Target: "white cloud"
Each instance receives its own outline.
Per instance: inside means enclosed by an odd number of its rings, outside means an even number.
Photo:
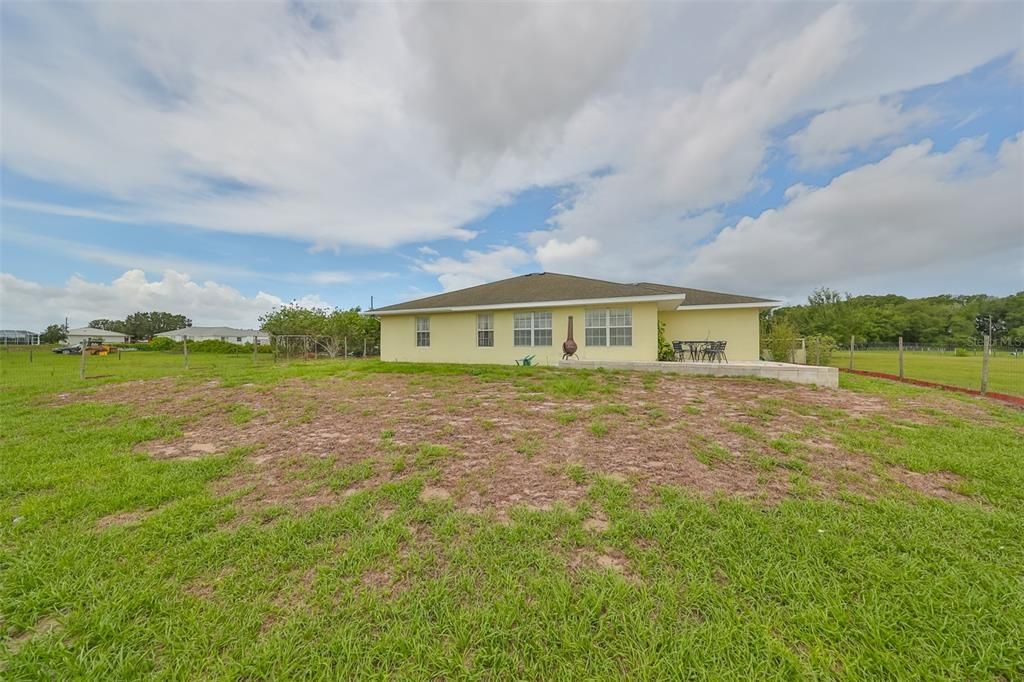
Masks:
[[[443,257],[428,261],[418,261],[417,268],[422,271],[436,276],[445,291],[455,290],[513,276],[518,268],[531,261],[530,255],[523,250],[512,246],[496,246],[487,251],[467,250],[463,252],[463,259]]]
[[[383,271],[344,271],[338,270],[299,272],[283,272],[257,269],[209,260],[191,259],[126,251],[38,234],[13,228],[8,223],[3,229],[3,241],[51,253],[59,253],[71,258],[113,267],[153,272],[176,271],[190,277],[203,277],[230,278],[250,280],[268,280],[292,283],[326,285],[372,281],[394,277],[395,273]]]
[[[783,295],[799,294],[816,285],[842,286],[869,280],[876,286],[894,286],[900,282],[926,283],[932,291],[948,291],[950,273],[962,263],[982,261],[1002,272],[1002,286],[1021,281],[1024,258],[1024,204],[1020,190],[1024,185],[1024,143],[1020,134],[1004,142],[995,158],[983,152],[981,140],[965,140],[947,152],[934,151],[930,141],[899,148],[878,163],[851,170],[820,189],[802,188],[783,207],[740,220],[698,251],[684,272],[686,280],[696,285]],[[980,271],[974,279],[992,281]]]
[[[851,151],[868,148],[880,142],[890,142],[914,127],[929,121],[933,116],[924,106],[905,111],[898,102],[885,102],[874,100],[849,105],[823,112],[814,117],[804,129],[787,138],[788,146],[796,156],[797,166],[804,168],[824,168],[847,159]]]
[[[197,325],[224,325],[250,327],[256,325],[258,316],[286,302],[280,298],[261,291],[253,296],[246,296],[234,288],[212,281],[196,282],[184,274],[170,270],[164,272],[161,279],[149,280],[143,270],[129,270],[110,283],[90,282],[76,276],[71,277],[64,286],[48,286],[21,279],[7,273],[0,273],[0,297],[3,301],[1,324],[6,328],[39,329],[68,317],[72,326],[80,326],[99,318],[119,319],[133,312],[157,310],[185,314]],[[307,305],[325,305],[318,297],[304,297],[301,302]]]
[[[555,227],[549,238],[571,243],[584,236],[603,244],[602,256],[562,260],[576,272],[624,278],[641,273],[647,278],[677,279],[681,255],[712,228],[713,206],[740,196],[753,188],[763,164],[769,129],[791,115],[791,100],[830,74],[843,59],[859,28],[848,7],[837,7],[824,13],[792,39],[781,42],[751,60],[742,71],[730,78],[719,77],[708,80],[699,92],[671,98],[653,110],[648,118],[634,121],[634,151],[614,172],[583,182],[579,193],[552,219]]]
[[[586,236],[581,236],[570,242],[563,242],[553,238],[548,240],[536,248],[535,255],[536,260],[541,263],[545,270],[558,271],[561,267],[574,264],[580,260],[594,256],[600,251],[600,244],[595,240]]]
[[[941,82],[1020,47],[1021,3],[977,3],[957,12],[888,2],[828,8],[814,3],[624,3],[582,7],[574,3],[317,5],[267,2],[236,5],[221,3],[4,3],[2,7],[3,165],[14,172],[98,195],[88,206],[35,205],[32,209],[134,222],[172,222],[231,232],[290,237],[326,250],[351,245],[385,248],[448,238],[475,238],[465,226],[529,187],[573,183],[577,192],[542,235],[529,236],[531,246],[577,244],[577,248],[535,252],[560,267],[605,277],[679,279],[687,254],[715,228],[720,206],[761,187],[775,127],[806,111],[829,111],[850,102],[871,102],[920,85]],[[440,259],[448,284],[477,278],[455,259]],[[526,264],[503,261],[504,273]]]

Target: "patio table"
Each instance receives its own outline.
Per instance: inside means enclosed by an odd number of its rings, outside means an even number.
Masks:
[[[701,340],[683,340],[679,342],[688,347],[690,355],[691,361],[697,361],[699,353],[700,347],[708,341]]]

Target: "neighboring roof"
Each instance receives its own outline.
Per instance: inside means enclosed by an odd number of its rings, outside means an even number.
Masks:
[[[156,334],[156,336],[164,336],[168,337],[181,335],[186,336],[210,336],[214,337],[245,336],[267,336],[267,332],[249,329],[242,329],[226,327],[199,327],[193,326],[169,331]]]
[[[77,328],[68,330],[68,335],[74,335],[78,336],[85,335],[97,335],[120,336],[126,336],[125,333],[89,327],[84,327],[82,328]]]
[[[26,330],[0,330],[0,337],[4,336],[25,335],[35,336],[40,334],[37,332]]]
[[[367,314],[383,314],[436,309],[454,309],[509,306],[514,307],[519,304],[602,301],[616,299],[636,301],[677,301],[681,307],[738,305],[754,307],[776,307],[779,302],[766,299],[649,283],[626,284],[555,273],[534,273],[371,310]]]

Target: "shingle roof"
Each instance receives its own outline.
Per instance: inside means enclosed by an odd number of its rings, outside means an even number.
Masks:
[[[79,328],[69,329],[67,333],[74,336],[85,335],[101,335],[122,336],[126,336],[121,332],[113,331],[89,327]]]
[[[650,283],[627,284],[554,273],[533,273],[375,309],[367,312],[395,312],[407,310],[477,306],[499,306],[507,304],[568,301],[682,294],[682,306],[699,305],[719,305],[753,303],[775,304],[767,299]]]
[[[186,335],[192,337],[204,336],[219,337],[231,337],[260,335],[267,336],[266,332],[248,329],[241,329],[226,327],[197,327],[193,326],[160,333],[155,336],[169,336]]]

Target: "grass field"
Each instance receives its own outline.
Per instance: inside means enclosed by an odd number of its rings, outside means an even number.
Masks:
[[[981,354],[958,358],[952,353],[909,351],[904,353],[904,375],[909,378],[918,379],[978,390],[980,386],[982,363]],[[1017,396],[1024,396],[1024,357],[1013,357],[1004,352],[995,354],[990,358],[989,377],[989,390]],[[854,353],[854,369],[898,374],[898,351],[881,351],[861,350]],[[833,355],[833,365],[839,367],[849,367],[849,353],[840,352]]]
[[[178,357],[150,354],[94,359],[87,382],[77,381],[77,359],[40,355],[30,364],[13,352],[0,355],[3,417],[0,450],[0,676],[6,679],[264,678],[643,679],[685,678],[1018,679],[1024,675],[1024,414],[986,401],[855,376],[843,376],[838,391],[772,382],[526,368],[432,366],[333,361],[253,365],[250,358],[196,355],[186,373]]]

